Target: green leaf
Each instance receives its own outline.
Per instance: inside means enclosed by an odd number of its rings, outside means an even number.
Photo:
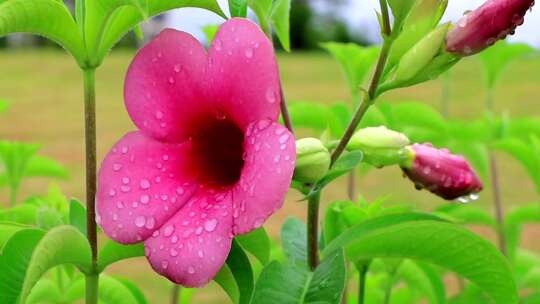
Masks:
[[[362,161],[363,155],[361,151],[352,151],[343,154],[335,163],[334,165],[327,174],[318,184],[319,188],[322,188],[337,178],[351,171]]]
[[[64,224],[61,214],[56,210],[52,208],[46,207],[42,207],[37,210],[36,218],[36,222],[38,227],[45,230],[49,230],[55,227],[60,226]]]
[[[26,304],[54,303],[62,303],[63,299],[62,293],[59,289],[58,286],[49,279],[45,278],[41,278],[32,289],[30,294],[27,299]]]
[[[531,205],[525,206],[514,209],[507,213],[504,222],[504,231],[506,238],[508,249],[508,254],[510,259],[513,260],[519,247],[521,236],[523,226],[528,223],[540,223],[540,206],[537,204],[533,204]]]
[[[0,209],[0,221],[5,222],[15,222],[21,224],[31,225],[35,225],[37,221],[36,218],[38,206],[31,204],[22,204],[6,209]]]
[[[113,277],[103,274],[99,278],[99,295],[98,293],[99,302],[105,304],[139,304],[139,300],[134,295],[128,287],[122,282]],[[84,278],[80,278],[71,284],[69,288],[66,292],[66,301],[73,302],[84,298],[85,292],[85,282]]]
[[[242,304],[250,303],[253,294],[254,286],[254,276],[252,268],[249,259],[244,251],[237,241],[234,239],[226,263],[228,267],[229,267],[233,275],[239,290],[240,295],[239,299],[237,303]]]
[[[275,0],[272,9],[270,18],[274,27],[277,36],[282,46],[286,51],[290,51],[290,16],[291,0]]]
[[[17,232],[21,230],[29,228],[27,225],[19,224],[20,223],[6,222],[0,222],[0,251],[1,253],[3,247],[10,238]]]
[[[397,276],[407,283],[406,284],[409,288],[419,292],[422,296],[427,298],[430,303],[437,303],[441,304],[445,303],[446,294],[443,282],[435,270],[429,265],[409,260],[404,260],[400,265],[397,271]]]
[[[202,28],[205,35],[209,45],[210,45],[213,40],[219,29],[219,25],[207,25]]]
[[[16,194],[23,178],[25,175],[28,164],[31,159],[39,149],[39,145],[5,141],[0,141],[0,161],[4,168],[7,182],[12,192],[12,199],[16,198]],[[1,16],[1,6],[0,4],[0,18]],[[16,203],[12,200],[12,204]],[[12,2],[17,0],[11,0]]]
[[[130,290],[132,294],[135,298],[137,300],[137,304],[147,304],[148,302],[146,298],[140,289],[132,282],[126,279],[118,277],[115,277],[116,280],[123,284],[126,288]]]
[[[0,113],[2,113],[6,111],[9,105],[9,104],[6,100],[0,99]]]
[[[450,204],[443,205],[435,209],[435,213],[443,215],[449,217],[453,221],[457,223],[464,224],[469,224],[484,225],[492,227],[495,227],[496,225],[495,221],[491,215],[486,212],[483,208],[477,206],[456,204],[454,203],[448,203]]]
[[[220,270],[214,278],[214,281],[222,287],[222,288],[227,294],[233,303],[239,303],[240,295],[240,291],[234,276],[231,270],[226,263]]]
[[[515,43],[511,44],[504,40],[502,40],[480,53],[479,56],[483,64],[485,74],[486,84],[488,88],[493,88],[504,70],[511,62],[521,58],[536,51],[534,48],[524,43]]]
[[[394,31],[401,31],[401,25],[403,22],[405,18],[409,13],[416,0],[389,0],[388,3],[391,9],[392,13],[394,17]]]
[[[322,254],[328,254],[340,248],[345,246],[359,237],[381,228],[390,227],[398,224],[423,220],[438,220],[443,221],[444,219],[431,214],[423,213],[410,212],[406,213],[399,213],[380,216],[361,222],[347,230],[324,248]]]
[[[494,245],[460,226],[439,221],[423,220],[424,221],[406,222],[375,230],[359,236],[355,239],[347,243],[345,247],[346,255],[353,261],[372,259],[377,257],[390,258],[409,258],[429,262],[448,269],[468,279],[482,289],[496,303],[506,304],[517,303],[518,299],[516,285],[513,278],[509,264]]]
[[[158,15],[166,11],[178,8],[192,7],[205,9],[215,13],[224,18],[227,18],[221,9],[217,1],[213,0],[146,0],[147,3],[146,16],[141,15],[141,10],[133,6],[121,6],[116,9],[102,30],[102,34],[100,39],[99,50],[96,56],[97,63],[101,63],[105,56],[120,39],[136,25],[143,21],[145,17],[150,17]],[[140,0],[116,0],[113,2],[124,1],[142,1]],[[100,0],[103,1],[110,1],[108,0]]]
[[[252,303],[262,304],[271,303],[289,304],[306,303],[339,303],[345,284],[345,263],[342,251],[337,251],[336,253],[323,260],[314,272],[310,272],[304,267],[300,267],[294,264],[283,265],[276,261],[269,263],[263,270],[257,282]]]
[[[518,139],[512,138],[508,138],[497,141],[493,144],[493,148],[503,151],[509,154],[521,163],[535,184],[538,192],[540,192],[540,156],[534,147],[527,143]]]
[[[244,19],[247,15],[247,9],[248,1],[246,0],[228,0],[230,15],[231,13],[231,17],[244,17]]]
[[[306,243],[307,241],[306,226],[303,222],[296,218],[288,218],[283,225],[281,231],[281,238],[283,250],[289,261],[293,264],[300,265],[307,268],[307,250]]]
[[[248,0],[249,7],[253,10],[257,17],[261,28],[266,34],[270,33],[270,16],[272,9],[272,0]]]
[[[101,272],[107,267],[111,264],[125,259],[144,256],[144,245],[143,243],[124,245],[111,240],[109,240],[100,251],[98,259],[98,270]]]
[[[235,239],[241,246],[245,250],[250,253],[257,258],[262,265],[268,264],[270,258],[271,244],[270,238],[263,227],[261,227],[247,234],[237,236]]]
[[[25,177],[49,177],[53,178],[66,179],[69,175],[67,170],[65,167],[55,160],[44,157],[43,156],[35,155],[29,161],[25,173]]]
[[[0,36],[18,32],[27,32],[43,36],[56,42],[72,54],[80,66],[84,66],[86,59],[84,44],[74,20],[68,8],[64,5],[63,1],[51,0],[9,0],[0,2]]]
[[[86,210],[82,203],[76,199],[71,199],[70,201],[69,220],[69,224],[70,224],[78,229],[82,234],[86,236],[87,235],[86,216]]]
[[[291,117],[293,123],[296,127],[303,128],[308,128],[313,130],[322,132],[328,125],[328,106],[319,103],[304,101],[293,101],[289,103],[289,113]]]
[[[342,43],[330,42],[321,44],[321,46],[329,52],[336,60],[340,65],[345,75],[349,88],[351,96],[358,98],[361,86],[365,84],[367,77],[373,68],[379,55],[380,49],[379,47],[365,47],[351,43]]]

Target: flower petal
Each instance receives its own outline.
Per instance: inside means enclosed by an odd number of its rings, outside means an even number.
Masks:
[[[209,50],[208,84],[209,100],[221,102],[224,111],[234,119],[240,126],[245,127],[251,122],[266,119],[277,120],[280,109],[280,91],[279,74],[272,44],[256,24],[246,19],[238,18],[233,18],[221,26]]]
[[[294,136],[284,127],[268,120],[261,120],[250,125],[246,131],[244,144],[245,162],[240,180],[233,190],[233,202],[234,234],[241,234],[246,233],[261,226],[269,216],[282,206],[285,195],[290,185],[295,165],[295,143]]]
[[[108,236],[121,243],[132,243],[139,242],[147,238],[181,208],[195,192],[198,186],[187,176],[183,175],[184,169],[189,157],[190,144],[169,144],[159,142],[147,136],[141,132],[132,132],[124,136],[112,149],[104,160],[99,171],[97,201],[97,220]]]
[[[202,189],[175,215],[150,238],[145,243],[145,253],[155,271],[165,276],[175,283],[190,287],[201,287],[210,281],[220,269],[224,263],[230,250],[232,239],[232,210],[231,193],[215,193]]]
[[[195,38],[187,33],[170,29],[166,29],[137,53],[127,72],[124,91],[124,96],[127,109],[132,119],[139,129],[157,139],[172,140],[180,141],[188,136],[185,127],[190,123],[185,121],[197,115],[200,111],[204,111],[205,100],[202,86],[207,62],[207,57],[205,49]]]

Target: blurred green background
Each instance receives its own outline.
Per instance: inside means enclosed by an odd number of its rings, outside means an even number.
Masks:
[[[10,102],[10,107],[0,118],[0,138],[43,144],[41,154],[58,160],[70,170],[70,179],[58,183],[67,196],[84,199],[84,162],[82,81],[80,73],[70,56],[56,49],[27,50],[23,49],[5,49],[0,51],[0,97]],[[338,65],[328,54],[321,52],[295,52],[291,54],[278,54],[287,99],[330,103],[349,100],[348,90]],[[97,98],[98,158],[101,159],[114,143],[126,132],[135,129],[125,110],[122,95],[125,72],[135,51],[126,49],[113,52],[97,72]],[[540,115],[538,104],[538,85],[540,81],[540,59],[522,59],[510,66],[497,88],[495,99],[497,112],[507,112],[513,117]],[[410,182],[403,178],[398,168],[371,171],[358,179],[358,191],[369,200],[391,193],[388,203],[409,203],[423,210],[429,210],[445,202],[424,191],[416,191]],[[482,115],[485,96],[483,77],[479,60],[472,58],[463,61],[453,70],[450,82],[450,104],[449,115],[454,118],[473,119]],[[499,155],[502,190],[505,208],[538,201],[534,186],[520,165],[505,155]],[[170,283],[153,272],[143,258],[116,263],[109,271],[132,279],[140,286],[151,303],[166,303],[170,292]],[[421,101],[438,109],[441,99],[442,81],[432,81],[422,85],[384,95],[379,102]],[[293,216],[305,219],[305,204],[297,192],[291,189],[283,208],[271,218],[266,227],[273,238],[277,239],[280,227],[286,217]],[[212,283],[210,289],[196,294],[193,303],[221,303],[226,301],[226,295]],[[30,179],[24,183],[20,195],[21,199],[31,194],[47,193],[48,180]],[[525,230],[523,247],[540,251],[540,227],[531,225]],[[324,192],[323,202],[346,199],[345,185],[347,180],[343,179]],[[491,210],[489,182],[484,180],[487,186],[477,204]],[[7,207],[7,189],[1,189],[0,202]],[[490,232],[472,227],[487,238],[494,239]],[[310,134],[305,130],[299,130],[299,136]]]

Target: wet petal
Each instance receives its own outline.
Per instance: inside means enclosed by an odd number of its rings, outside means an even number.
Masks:
[[[130,66],[126,76],[124,95],[127,109],[132,119],[139,129],[157,139],[174,140],[181,140],[188,136],[185,128],[190,124],[187,120],[204,110],[205,101],[204,90],[200,87],[203,82],[207,59],[206,51],[200,43],[192,36],[186,33],[167,28],[138,52]]]
[[[125,243],[132,243],[139,242],[147,238],[182,207],[198,187],[189,176],[183,175],[188,158],[190,144],[168,144],[159,142],[145,135],[141,132],[132,132],[124,136],[112,149],[104,160],[100,168],[98,182],[97,205],[98,221],[107,235],[118,242]]]
[[[233,202],[234,234],[241,234],[246,233],[261,226],[269,216],[282,206],[285,195],[290,185],[295,165],[295,143],[294,136],[284,127],[268,120],[262,120],[250,125],[247,130],[244,144],[245,156],[245,163],[240,180],[233,190]]]
[[[190,287],[199,287],[204,285],[212,279],[224,264],[231,246],[232,236],[232,206],[230,193],[213,193],[206,190],[200,190],[188,203],[150,238],[145,243],[145,249],[146,255],[155,271],[165,276],[175,283]]]
[[[272,45],[265,35],[256,24],[246,19],[234,18],[222,25],[213,42],[209,51],[208,82],[210,95],[209,99],[220,102],[223,111],[241,126],[246,127],[251,122],[266,118],[275,121],[278,117],[280,108],[279,79],[278,69]]]

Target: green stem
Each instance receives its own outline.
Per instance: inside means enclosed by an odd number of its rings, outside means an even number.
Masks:
[[[367,264],[366,264],[359,267],[358,268],[359,273],[358,294],[358,304],[363,304],[365,299],[366,287],[366,278],[368,270],[369,265]]]
[[[311,271],[315,270],[319,263],[318,241],[319,239],[318,233],[319,217],[320,191],[316,193],[309,197],[308,202],[307,229],[307,250],[308,266]]]
[[[99,273],[97,269],[97,231],[95,205],[97,172],[96,155],[96,125],[95,102],[95,68],[83,69],[84,86],[85,114],[85,136],[86,190],[87,218],[87,235],[92,253],[92,267],[90,272],[86,277],[86,304],[96,304],[98,296],[99,277]]]
[[[171,304],[178,304],[180,299],[181,287],[180,285],[175,284],[172,289],[171,292]]]

